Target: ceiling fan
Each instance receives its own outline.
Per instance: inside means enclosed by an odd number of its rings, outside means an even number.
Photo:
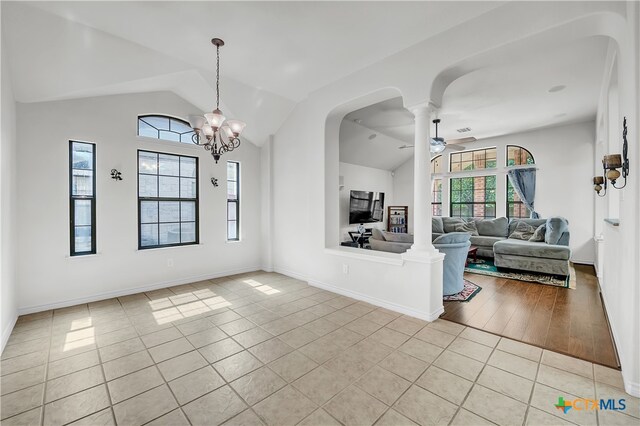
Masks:
[[[438,124],[442,121],[439,119],[434,119],[433,122],[435,125],[435,137],[430,139],[430,149],[431,153],[439,154],[440,153],[447,149],[454,151],[461,151],[467,148],[459,144],[465,143],[472,142],[477,139],[473,137],[462,138],[449,140],[448,142],[445,142],[444,138],[438,137]],[[404,149],[413,148],[414,145],[405,144],[397,148],[400,149]]]
[[[455,151],[460,151],[465,149],[465,147],[460,145],[455,144],[459,141],[450,141],[449,144],[445,142],[444,138],[438,137],[438,124],[442,121],[439,119],[434,119],[433,122],[435,125],[435,137],[430,139],[430,152],[437,154],[442,152],[448,148]]]

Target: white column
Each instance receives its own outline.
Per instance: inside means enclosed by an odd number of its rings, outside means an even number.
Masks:
[[[410,109],[415,118],[414,162],[414,243],[411,248],[411,252],[417,254],[421,252],[434,253],[435,249],[432,244],[431,240],[432,236],[432,217],[430,197],[431,189],[430,162],[430,117],[431,109],[429,105],[423,104]]]

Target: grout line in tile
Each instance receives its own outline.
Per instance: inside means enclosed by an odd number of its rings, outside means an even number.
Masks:
[[[237,308],[238,310],[245,306],[257,305],[256,308],[264,309],[270,312],[277,313],[279,307],[287,304],[299,302],[302,305],[290,305],[294,310],[288,313],[288,314],[277,319],[283,319],[319,305],[331,306],[327,302],[331,300],[340,298],[343,296],[336,295],[332,298],[326,300],[323,296],[320,301],[313,299],[311,296],[315,294],[322,293],[324,292],[318,292],[310,294],[306,293],[308,288],[297,288],[290,293],[283,292],[283,296],[288,294],[292,297],[283,297],[278,299],[260,298],[256,298],[253,302],[242,305]],[[41,416],[40,423],[44,423],[44,406],[45,408],[44,399],[46,396],[46,390],[47,382],[49,381],[48,377],[49,367],[51,355],[51,351],[53,336],[53,329],[52,324],[54,320],[68,315],[53,311],[51,318],[51,322],[47,326],[49,329],[49,351],[47,355],[47,360],[45,364],[45,373],[44,385],[45,387],[43,391],[41,409]],[[199,314],[192,317],[184,317],[179,319],[175,321],[171,321],[170,324],[167,328],[176,328],[181,336],[187,337],[187,335],[180,330],[177,326],[180,324],[185,324],[202,319],[206,319],[216,314],[228,311],[232,311],[236,313],[240,318],[245,319],[252,314],[243,315],[230,308],[223,309],[209,312],[205,314]],[[332,330],[332,332],[337,330],[344,329],[349,330],[345,327],[352,322],[364,317],[370,313],[382,308],[373,307],[373,310],[361,315],[353,314],[354,318],[347,322],[343,324],[335,323],[326,317],[331,314],[336,312],[341,311],[351,305],[358,303],[357,301],[353,301],[351,304],[343,306],[330,312],[319,315],[315,314],[317,318],[313,320],[324,318],[337,326],[336,330]],[[476,386],[480,386],[477,382],[479,377],[480,377],[488,364],[488,362],[491,357],[498,349],[498,343],[495,346],[491,348],[491,352],[489,356],[486,360],[482,362],[482,367],[480,371],[473,382],[473,384],[470,389],[464,397],[461,403],[457,405],[457,408],[452,418],[454,418],[459,413],[472,390]],[[133,316],[137,316],[142,315],[139,310],[136,310],[134,302],[130,305],[130,309],[125,309],[123,303],[120,298],[116,298],[119,304],[126,316],[129,320],[130,325],[128,326],[133,328],[136,334],[137,338],[150,334],[149,332],[144,335],[142,335],[135,325],[130,319]],[[524,421],[526,421],[530,411],[534,388],[538,384],[537,380],[539,373],[541,362],[540,357],[537,362],[535,379],[533,380],[534,384],[530,393],[528,401],[526,405]],[[408,389],[415,385],[418,386],[416,383],[424,373],[423,371],[414,381],[410,382],[410,386],[402,393],[395,399],[393,403],[389,405],[383,401],[381,401],[387,408],[382,414],[376,421],[378,421],[396,404],[399,399],[401,399]],[[345,348],[341,348],[337,355],[326,360],[305,374],[309,374],[310,372],[315,370],[321,366],[323,366],[328,362],[337,357],[347,352],[351,348],[360,342],[371,337],[370,336],[361,336],[362,338],[357,342],[355,344]],[[102,356],[100,353],[100,349],[106,348],[112,345],[124,342],[133,338],[122,341],[110,344],[96,349],[103,376],[104,383],[103,383],[106,388],[106,391],[109,392],[108,388],[108,384],[104,370],[104,364],[102,361]],[[221,376],[224,383],[231,388],[236,395],[245,403],[254,414],[260,418],[255,411],[252,406],[249,405],[235,390],[225,378]],[[441,353],[438,357],[442,356],[445,351],[448,350],[453,341],[459,337],[460,333],[456,334],[448,333],[450,332],[437,329],[437,330],[451,335],[455,337],[445,348],[443,348]],[[415,338],[415,335],[421,331],[424,327],[428,327],[430,323],[426,323],[425,325],[417,330],[413,334],[408,334],[401,332],[399,332],[408,337],[408,339]],[[369,373],[372,369],[369,369],[353,380],[350,381],[347,387],[353,385],[365,375]],[[381,360],[380,360],[373,364],[372,368],[379,365],[382,361],[395,352],[398,352],[398,348],[390,348],[391,352]],[[402,315],[398,315],[384,325],[379,329],[386,328],[390,330],[397,331],[392,329],[388,327],[389,324],[399,318],[402,318]],[[188,291],[193,292],[207,288],[213,285],[219,285],[215,283],[203,287],[195,286]],[[592,383],[594,387],[594,392],[596,389],[596,384],[594,368],[595,368],[593,362],[591,367],[593,375],[592,379]],[[250,349],[264,342],[259,342],[259,343],[246,347],[239,345],[244,348],[241,352],[246,352],[250,353],[249,349]],[[174,399],[175,396],[168,385],[168,383],[164,376],[161,374],[163,384],[157,386],[166,385],[170,390]],[[109,393],[110,408],[112,417],[115,419],[115,415],[113,409],[113,402]],[[233,286],[227,286],[229,287],[220,286],[231,294],[234,293]],[[315,338],[306,344],[312,343],[324,337],[330,333],[327,333],[322,336],[315,336]],[[304,324],[298,325],[292,330],[301,329],[310,331],[304,326],[309,323]],[[179,293],[174,289],[169,288],[169,290],[175,294],[187,294],[184,291],[184,287],[181,287],[183,291]],[[183,303],[179,304],[175,304],[174,301],[171,301],[173,307],[178,307],[185,304],[192,303],[193,301]],[[320,406],[320,407],[324,407],[327,403],[335,398],[339,394],[345,390],[341,390],[338,394],[334,395],[330,400]],[[186,415],[182,410],[183,404],[178,403],[178,406],[189,422],[191,422]],[[150,296],[145,293],[142,293],[143,297],[148,301],[152,300]],[[270,397],[275,393],[282,389],[282,388],[264,397],[261,401],[262,401]],[[275,335],[266,340],[269,340],[282,337],[281,335]],[[246,296],[239,295],[238,297],[232,296],[233,300],[240,299]],[[271,303],[265,304],[263,306],[263,302],[268,302],[272,300],[279,302],[275,304]],[[261,325],[254,323],[256,327],[254,327],[266,331]],[[510,354],[510,355],[530,361],[528,358],[521,357],[515,354]],[[425,371],[433,365],[433,361],[428,363],[424,363],[428,366]],[[234,336],[229,336],[233,342],[239,343]],[[158,369],[158,363],[152,358],[153,365]],[[314,303],[299,310],[299,306],[303,306],[312,302]],[[70,317],[77,314],[77,311],[68,313]],[[211,365],[217,373],[217,371],[213,365],[214,364],[207,361],[207,365]],[[268,364],[263,364],[263,366],[272,371]],[[185,354],[179,354],[174,357],[166,359],[169,360],[177,357]],[[135,372],[130,372],[125,375],[120,377],[125,377],[136,372]],[[218,325],[214,324],[209,320],[213,327],[219,328]],[[171,342],[178,339],[173,339],[162,343],[162,344]],[[207,393],[200,396],[196,399],[200,398],[216,390],[212,391]],[[148,356],[149,354],[149,348],[145,347],[143,350],[147,351]],[[194,350],[200,353],[198,349],[195,348],[187,353],[193,352]],[[290,352],[291,353],[297,351],[299,352],[300,348],[294,348],[294,351]],[[256,370],[252,370],[252,371],[242,375],[241,377],[251,373]],[[314,406],[316,406],[315,412],[319,406],[314,401]],[[125,356],[140,352],[141,351],[137,351],[130,354],[124,355]],[[157,387],[155,387],[148,389],[144,391],[146,392]],[[231,280],[226,283],[232,283],[236,280]],[[113,331],[118,331],[127,327],[124,327]],[[384,344],[376,341],[376,344],[384,345]],[[286,386],[293,386],[288,382]],[[200,297],[196,296],[198,300],[202,300]],[[123,357],[119,357],[112,359],[115,360]],[[377,400],[377,397],[370,395],[375,399]],[[89,308],[89,315],[91,315],[91,311]],[[413,358],[415,358],[410,355],[404,354]],[[245,294],[246,293],[243,289],[242,293]],[[267,283],[273,285],[273,282]],[[460,354],[462,356],[466,356],[468,355]],[[246,409],[241,411],[242,414]],[[501,391],[500,394],[505,395]],[[224,332],[223,330],[224,335],[228,335]],[[430,392],[430,391],[425,389],[425,391]],[[82,372],[84,370],[77,370]],[[396,373],[390,372],[394,375]],[[509,397],[508,394],[504,396]],[[219,359],[214,362],[220,361]],[[37,327],[33,328],[37,330]],[[85,351],[80,353],[86,353]],[[227,357],[221,359],[225,359],[229,357]],[[499,367],[495,367],[501,370]],[[18,370],[23,372],[24,370]],[[60,377],[66,376],[66,374],[62,376]],[[502,339],[497,342],[499,343]],[[330,413],[328,414],[333,417]],[[343,303],[338,303],[341,305]],[[479,330],[484,332],[484,330]],[[281,356],[286,356],[286,354]],[[598,422],[600,420],[597,418]],[[234,354],[229,356],[236,355]],[[266,332],[270,334],[272,333]],[[276,360],[272,360],[272,362]],[[274,372],[276,375],[278,374]],[[84,389],[84,391],[88,389]],[[187,402],[187,404],[191,402]],[[231,419],[227,419],[227,421]],[[276,358],[279,359],[280,357]],[[424,362],[423,360],[420,361]],[[422,387],[419,388],[423,389]]]

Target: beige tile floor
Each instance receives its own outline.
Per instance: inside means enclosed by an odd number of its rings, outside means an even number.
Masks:
[[[639,401],[624,393],[619,372],[442,320],[429,323],[319,289],[279,274],[255,272],[175,287],[20,317],[1,358],[1,425],[73,424],[78,425],[205,425],[338,425],[380,425],[449,424],[453,425],[640,424]],[[566,416],[553,406],[559,398],[626,398],[626,412],[596,412],[571,410]]]

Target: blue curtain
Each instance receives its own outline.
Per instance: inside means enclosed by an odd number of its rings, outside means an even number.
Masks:
[[[524,204],[530,212],[530,219],[536,219],[540,217],[534,209],[534,204],[536,180],[536,168],[522,168],[520,169],[513,169],[508,171],[508,177],[512,186]]]

